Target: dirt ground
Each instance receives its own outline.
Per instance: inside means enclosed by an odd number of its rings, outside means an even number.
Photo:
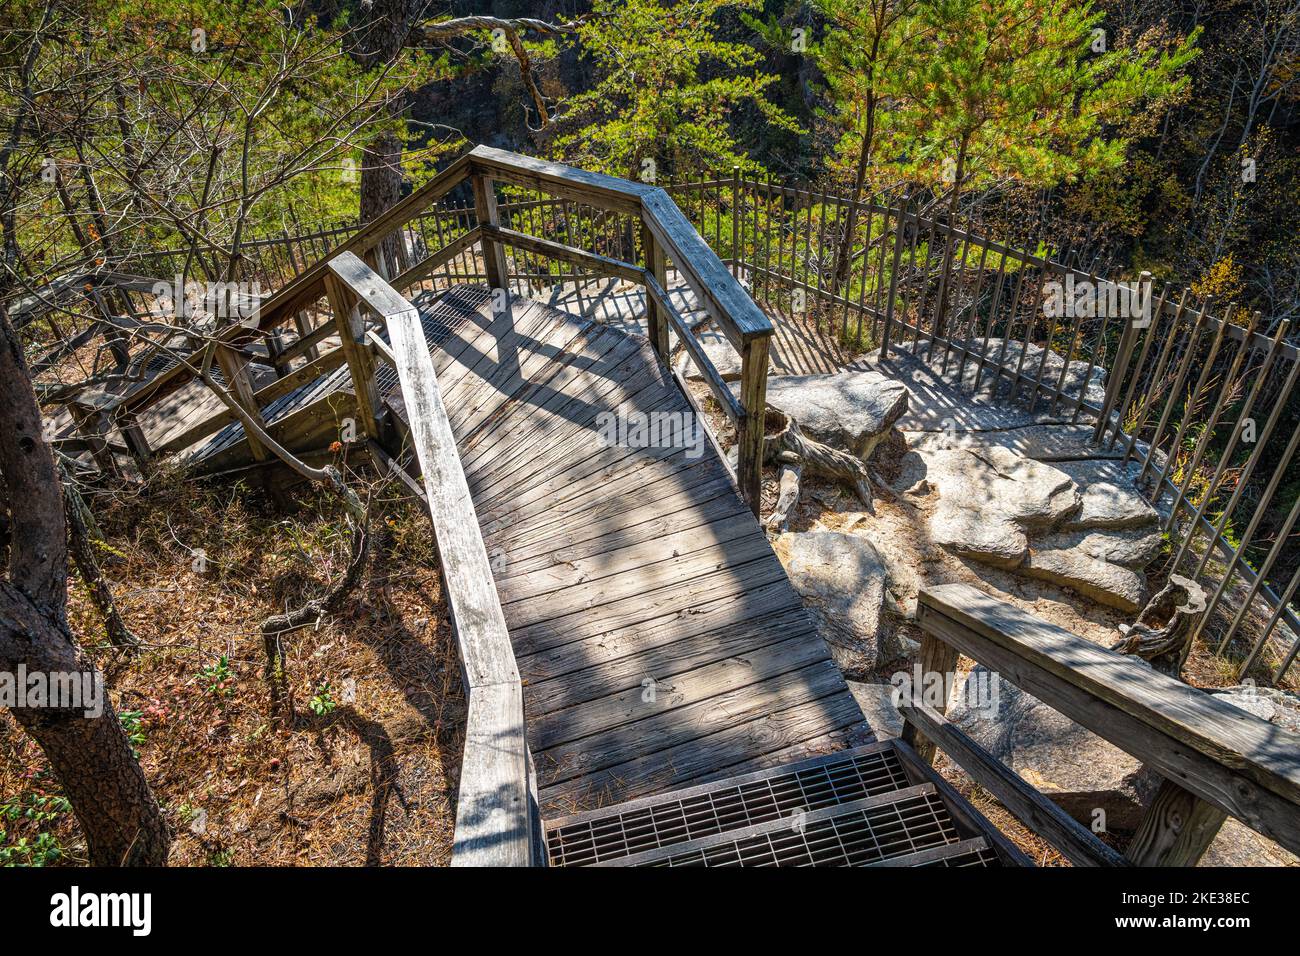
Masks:
[[[287,637],[287,675],[294,715],[285,723],[272,718],[260,621],[323,591],[346,567],[351,537],[339,506],[309,490],[285,513],[247,486],[184,484],[159,475],[144,493],[91,496],[90,503],[102,527],[102,566],[143,649],[133,659],[109,648],[80,581],[70,583],[70,615],[74,631],[104,671],[111,696],[174,833],[171,865],[446,864],[450,857],[464,712],[456,650],[446,617],[426,516],[390,488],[374,488],[374,553],[366,579],[340,614]],[[0,864],[73,864],[85,862],[84,842],[39,749],[5,713],[0,715]]]

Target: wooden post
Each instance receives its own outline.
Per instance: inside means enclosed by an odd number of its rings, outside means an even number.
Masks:
[[[299,310],[293,314],[293,320],[300,340],[308,337],[313,331],[307,310]],[[319,352],[316,345],[312,345],[303,353],[305,361],[310,362],[319,357]]]
[[[146,437],[134,414],[130,411],[126,411],[118,416],[116,423],[130,454],[143,474],[152,454],[151,450]]]
[[[378,421],[379,400],[376,388],[373,355],[365,339],[364,319],[355,296],[331,273],[325,280],[326,293],[340,338],[343,351],[353,382],[359,421],[364,437],[377,440],[382,436]]]
[[[931,708],[941,714],[946,712],[959,656],[958,650],[926,630],[922,639],[919,658],[923,687],[911,689],[915,698],[919,699],[933,674],[941,675],[943,683],[942,699],[938,702],[924,701],[928,705],[935,703],[939,705]],[[936,749],[935,744],[921,733],[911,721],[904,723],[901,739],[913,748],[921,759],[927,763],[933,762]]]
[[[1140,866],[1194,866],[1208,848],[1228,815],[1224,811],[1202,800],[1169,779],[1164,779],[1158,792],[1139,825],[1125,856],[1134,864]]]
[[[108,431],[108,421],[101,408],[92,404],[84,404],[72,401],[67,406],[76,426],[77,432],[86,440],[89,453],[104,474],[111,477],[119,477],[119,471],[104,434]]]
[[[255,398],[253,384],[249,375],[247,362],[237,353],[225,345],[218,344],[214,353],[232,396],[251,418],[264,426],[260,411]],[[254,436],[245,430],[250,452],[257,463],[267,461],[270,455],[265,446]]]
[[[487,280],[490,288],[508,290],[508,274],[504,249],[500,242],[483,236],[481,240],[483,250]],[[478,174],[472,179],[477,219],[480,225],[485,224],[499,226],[499,216],[495,194],[490,180]]]
[[[647,305],[648,336],[653,347],[665,365],[669,365],[670,351],[668,328],[668,319],[657,298],[648,289],[644,292]],[[663,289],[667,290],[666,263],[663,249],[656,240],[647,225],[643,224],[641,232],[647,270]]]
[[[742,359],[741,402],[745,410],[745,416],[739,424],[737,478],[742,494],[757,517],[761,509],[761,487],[765,423],[766,385],[769,347],[771,331],[754,337],[743,345]]]

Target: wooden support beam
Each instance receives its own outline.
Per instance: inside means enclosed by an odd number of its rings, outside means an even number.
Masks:
[[[119,477],[119,470],[105,436],[109,429],[108,417],[102,409],[90,405],[74,402],[68,405],[77,433],[81,435],[92,458],[104,474],[111,477]]]
[[[364,320],[357,297],[347,283],[331,273],[325,280],[326,292],[356,395],[361,436],[374,439],[380,438],[381,432],[378,420],[379,404],[375,383],[373,355],[365,342]],[[365,276],[359,276],[358,281],[366,282]],[[366,267],[354,258],[358,267]]]
[[[754,514],[758,516],[761,510],[762,474],[769,342],[771,337],[771,332],[765,335],[758,335],[744,342],[742,348],[741,402],[746,414],[738,426],[738,455],[737,477],[742,493]]]
[[[116,419],[117,426],[122,435],[129,453],[142,473],[146,467],[152,456],[151,450],[147,439],[134,414],[129,412],[125,412]]]
[[[1123,856],[1103,843],[1086,828],[946,719],[943,713],[919,701],[904,703],[898,709],[907,721],[907,727],[922,729],[932,753],[936,743],[978,784],[994,796],[1019,820],[1058,849],[1076,866],[1127,866],[1127,862]],[[932,762],[932,757],[921,757],[927,764]]]
[[[1172,781],[1165,779],[1139,825],[1127,851],[1127,858],[1136,866],[1195,866],[1214,839],[1228,816],[1224,811],[1202,800]]]
[[[298,336],[298,344],[308,340],[313,330],[308,311],[304,309],[296,311],[293,315],[293,320]],[[314,342],[304,349],[302,354],[308,361],[315,360],[319,354]],[[292,357],[282,349],[279,354],[278,359],[281,364],[287,364]]]
[[[508,290],[509,277],[503,245],[483,231],[481,239],[488,285],[493,289]],[[480,228],[487,226],[499,227],[499,216],[495,193],[491,181],[482,175],[475,175],[472,180],[476,213]]]
[[[950,584],[921,590],[918,615],[919,626],[1073,720],[1141,760],[1161,776],[1294,852],[1300,852],[1300,737],[1204,692],[1158,673],[1142,663],[1099,646],[988,595],[970,585]]]
[[[935,711],[940,718],[946,711],[955,679],[955,673],[960,653],[935,635],[927,631],[923,634],[919,657],[922,680],[927,684],[937,676],[942,682],[942,696]],[[935,753],[935,743],[920,732],[918,722],[908,721],[903,728],[902,739],[911,746],[925,763],[932,765]],[[914,694],[922,689],[914,688]]]
[[[665,365],[670,365],[670,351],[667,316],[658,298],[647,289],[646,296],[648,330],[650,342]],[[647,272],[662,289],[667,289],[666,261],[663,249],[648,226],[643,223],[641,227],[641,235]]]
[[[264,427],[265,424],[257,404],[253,387],[246,361],[226,345],[218,344],[216,348],[216,359],[232,396],[250,417]],[[262,443],[251,433],[245,433],[249,448],[256,462],[263,462],[269,459],[270,453]]]

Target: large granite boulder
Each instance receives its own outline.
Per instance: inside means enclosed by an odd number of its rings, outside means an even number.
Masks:
[[[955,554],[1008,569],[1019,568],[1029,553],[1029,533],[1054,529],[1079,508],[1080,498],[1070,477],[1050,465],[1029,459],[999,445],[970,448],[959,447],[930,451],[924,454],[926,480],[938,489],[939,496],[930,519],[931,540]]]
[[[984,356],[984,368],[979,374],[981,385],[986,387],[993,381],[999,365],[1003,370],[1000,374],[1000,381],[1005,384],[1013,377],[1017,369],[1028,379],[1037,380],[1042,367],[1041,381],[1054,389],[1060,383],[1062,393],[1076,397],[1082,388],[1086,388],[1086,401],[1099,405],[1104,402],[1106,370],[1085,360],[1075,360],[1065,363],[1060,355],[1054,351],[1048,350],[1045,365],[1042,346],[1032,343],[1025,349],[1023,342],[993,337],[985,341],[981,339],[970,344],[974,355],[963,368],[963,387],[974,388],[980,356]],[[1063,381],[1061,377],[1063,365],[1067,366]]]
[[[1147,596],[1144,569],[1162,550],[1158,514],[1134,484],[1134,469],[1106,459],[1037,460],[1007,443],[983,441],[981,433],[914,433],[911,450],[901,459],[897,488],[927,487],[938,492],[929,511],[930,539],[954,555],[1069,588],[1097,602],[1130,613],[1139,609]]]
[[[869,674],[885,663],[901,655],[901,649],[881,626],[881,612],[886,600],[887,567],[876,548],[866,537],[838,532],[815,531],[785,534],[776,540],[775,549],[785,566],[791,582],[818,623],[820,631],[841,669],[850,674]]]
[[[999,760],[1085,825],[1092,826],[1097,809],[1105,813],[1105,827],[1110,830],[1133,830],[1141,818],[1144,804],[1154,795],[1154,781],[1142,772],[1142,763],[982,666],[976,666],[964,680],[958,681],[947,716]],[[967,692],[971,682],[983,692],[979,694]]]
[[[865,459],[869,457],[877,445],[907,408],[909,391],[904,385],[872,370],[852,369],[829,375],[781,376],[770,377],[767,386],[767,402],[796,420],[806,437]]]
[[[742,359],[723,332],[715,328],[696,329],[696,337],[703,350],[724,381],[734,381],[741,378],[742,368]],[[679,372],[687,378],[699,382],[705,378],[688,352],[683,352],[677,366]]]
[[[1114,460],[1090,458],[1070,461],[1055,462],[1055,466],[1070,477],[1080,489],[1082,500],[1080,510],[1065,527],[1076,529],[1131,529],[1152,527],[1160,521],[1160,515],[1138,489],[1135,479],[1140,469],[1134,461],[1123,467]]]

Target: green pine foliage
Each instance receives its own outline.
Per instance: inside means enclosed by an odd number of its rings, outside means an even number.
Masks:
[[[760,53],[748,44],[722,38],[726,11],[749,12],[760,10],[761,0],[679,0],[599,0],[593,6],[594,17],[579,29],[581,51],[597,74],[593,85],[570,98],[563,117],[563,132],[554,143],[556,155],[576,165],[625,177],[654,180],[701,169],[728,169],[737,165],[749,173],[761,170],[736,132],[743,121],[798,134],[800,128],[793,118],[769,100],[766,93],[777,77],[757,69]]]

